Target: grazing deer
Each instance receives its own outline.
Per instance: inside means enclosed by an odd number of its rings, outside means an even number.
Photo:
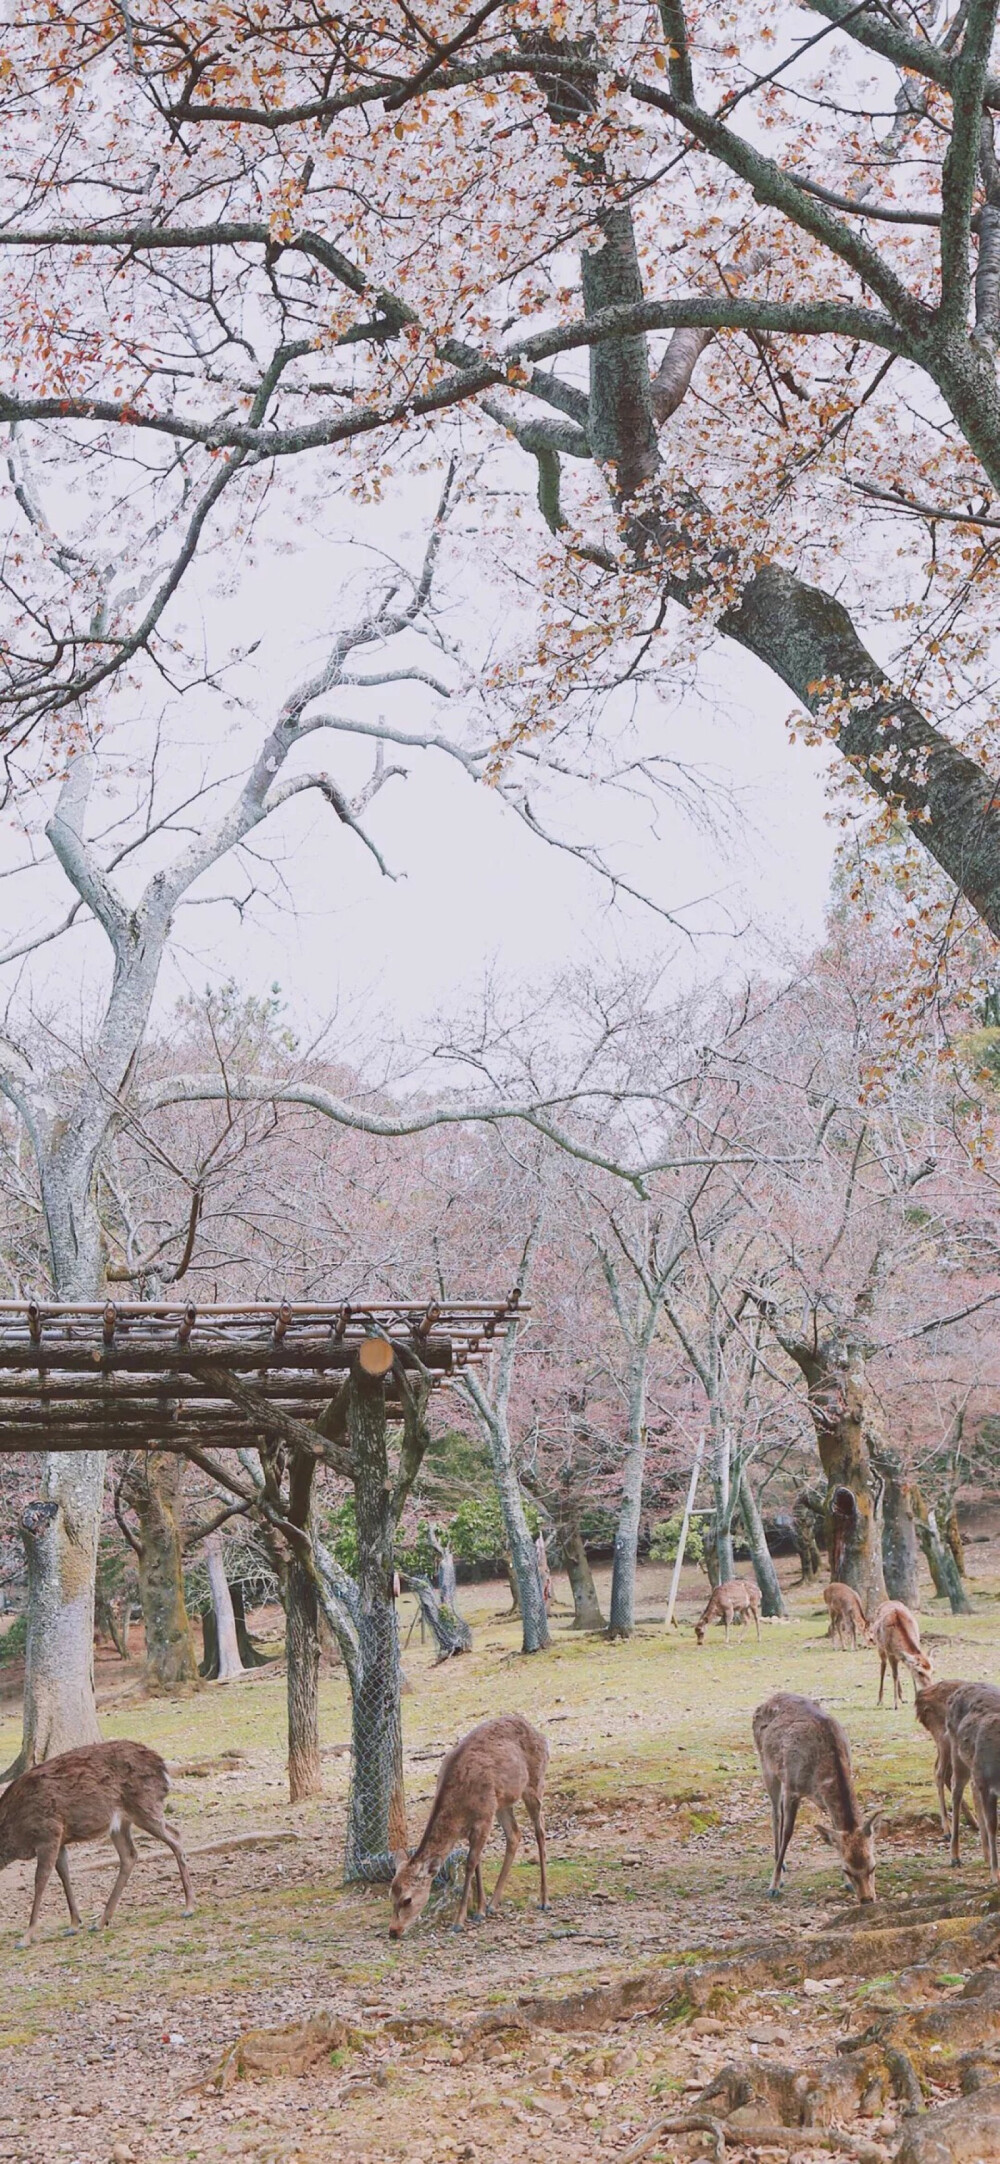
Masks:
[[[856,1591],[845,1583],[834,1581],[824,1589],[823,1598],[830,1615],[830,1636],[833,1643],[843,1649],[857,1648],[860,1643],[872,1643],[867,1621],[861,1601]]]
[[[910,1670],[915,1686],[929,1683],[934,1672],[930,1657],[921,1648],[919,1624],[915,1615],[903,1602],[887,1600],[878,1607],[869,1625],[870,1638],[880,1655],[880,1685],[877,1703],[882,1706],[886,1666],[891,1668],[893,1684],[893,1710],[903,1703],[898,1674],[900,1663]]]
[[[959,1782],[967,1767],[971,1777],[983,1851],[993,1884],[1000,1883],[997,1836],[1000,1789],[1000,1703],[984,1701],[966,1715],[957,1732],[958,1749],[963,1764],[956,1768],[956,1786],[953,1792],[953,1829],[957,1815],[954,1804],[954,1796],[957,1792],[961,1801]]]
[[[704,1609],[694,1627],[698,1645],[703,1644],[707,1627],[714,1620],[724,1621],[726,1643],[729,1642],[731,1621],[736,1616],[742,1623],[748,1614],[752,1614],[759,1643],[760,1639],[759,1619],[761,1603],[760,1591],[756,1584],[733,1578],[714,1588]]]
[[[1000,1690],[989,1684],[969,1682],[957,1685],[949,1698],[946,1714],[946,1730],[952,1761],[951,1861],[954,1866],[960,1865],[959,1829],[962,1798],[975,1764],[978,1729],[981,1721],[1000,1715]],[[988,1819],[981,1807],[980,1788],[973,1776],[973,1793],[984,1860],[990,1862]]]
[[[819,1826],[821,1837],[839,1850],[848,1877],[861,1903],[874,1903],[874,1830],[878,1812],[863,1819],[855,1792],[847,1736],[838,1722],[810,1699],[780,1691],[757,1707],[753,1720],[754,1739],[772,1809],[774,1845],[774,1871],[768,1894],[779,1896],[785,1860],[801,1802],[807,1797],[825,1815],[830,1827]]]
[[[946,1839],[950,1837],[950,1815],[945,1794],[952,1790],[954,1777],[952,1740],[947,1730],[947,1713],[953,1694],[964,1687],[960,1680],[948,1679],[915,1689],[915,1717],[931,1737],[936,1747],[935,1778],[943,1831]],[[975,1823],[966,1805],[966,1820],[971,1825]]]
[[[163,1805],[170,1784],[163,1758],[141,1743],[120,1740],[87,1746],[56,1756],[15,1778],[0,1799],[0,1868],[13,1861],[36,1859],[34,1893],[26,1943],[34,1939],[43,1895],[54,1867],[63,1886],[73,1929],[81,1927],[69,1877],[67,1846],[109,1834],[119,1858],[119,1871],[100,1920],[108,1927],[138,1856],[131,1833],[133,1823],[165,1844],[175,1856],[181,1877],[186,1912],[193,1910],[193,1895],[186,1859],[177,1833],[164,1820]]]
[[[441,1766],[432,1807],[421,1840],[409,1858],[402,1856],[391,1889],[393,1908],[390,1938],[399,1940],[425,1907],[435,1872],[455,1845],[467,1842],[465,1880],[455,1928],[463,1928],[468,1914],[471,1888],[475,1878],[477,1909],[484,1910],[481,1860],[494,1821],[498,1816],[505,1836],[505,1854],[487,1914],[498,1906],[522,1839],[514,1815],[514,1805],[523,1800],[534,1829],[540,1867],[541,1908],[547,1908],[546,1847],[542,1803],[549,1748],[545,1738],[522,1715],[509,1715],[481,1723],[454,1747]]]

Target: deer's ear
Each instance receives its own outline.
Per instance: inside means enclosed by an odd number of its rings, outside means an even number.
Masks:
[[[835,1835],[829,1827],[821,1821],[816,1824],[815,1830],[819,1836],[827,1845],[834,1846],[838,1845]]]
[[[880,1808],[872,1812],[864,1821],[861,1830],[865,1835],[870,1836],[884,1815],[884,1811]]]
[[[396,1874],[398,1874],[410,1860],[408,1852],[403,1848],[394,1852],[393,1857]]]

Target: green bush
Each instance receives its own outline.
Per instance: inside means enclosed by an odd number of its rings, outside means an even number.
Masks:
[[[25,1654],[26,1642],[27,1619],[25,1615],[18,1615],[8,1630],[0,1636],[0,1664],[10,1662]]]
[[[673,1563],[677,1556],[683,1519],[683,1513],[677,1512],[668,1519],[654,1523],[649,1551],[651,1560],[656,1562]],[[705,1549],[702,1528],[699,1520],[693,1517],[689,1525],[685,1551],[685,1561],[701,1566],[705,1565]]]

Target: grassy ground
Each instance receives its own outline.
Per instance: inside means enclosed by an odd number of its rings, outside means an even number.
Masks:
[[[233,2155],[261,2164],[333,2158],[528,2158],[543,2144],[564,2157],[622,2156],[655,2109],[696,2090],[734,2049],[780,2045],[786,2062],[809,2066],[888,1981],[870,1970],[786,1989],[777,1981],[742,1986],[721,2019],[670,2026],[645,2017],[576,2035],[541,2028],[469,2042],[470,2022],[489,2010],[715,1956],[730,1956],[736,1982],[751,1948],[801,1949],[806,1935],[852,1922],[855,1916],[832,1860],[803,1813],[786,1899],[765,1902],[771,1830],[749,1732],[753,1706],[777,1686],[816,1694],[848,1727],[862,1796],[886,1806],[878,1879],[882,1921],[988,1902],[989,1886],[971,1845],[961,1874],[951,1874],[935,1819],[931,1747],[911,1711],[876,1710],[877,1657],[833,1652],[817,1593],[792,1587],[793,1620],[724,1642],[718,1630],[699,1651],[689,1626],[702,1581],[685,1586],[680,1632],[662,1632],[665,1573],[643,1572],[640,1631],[626,1647],[574,1636],[558,1614],[552,1653],[525,1664],[498,1585],[469,1589],[462,1599],[476,1636],[473,1655],[437,1668],[415,1633],[406,1655],[407,1793],[412,1835],[420,1828],[441,1752],[478,1718],[523,1709],[550,1738],[551,1909],[537,1911],[537,1868],[528,1852],[513,1873],[511,1909],[457,1938],[443,1912],[391,1947],[386,1899],[340,1886],[348,1733],[347,1689],[337,1673],[322,1683],[325,1796],[292,1808],[284,1777],[284,1678],[280,1666],[179,1701],[146,1700],[122,1663],[102,1664],[103,1731],[151,1742],[172,1764],[173,1810],[191,1859],[198,1911],[184,1921],[174,1863],[146,1844],[111,1935],[68,1935],[55,1880],[34,1949],[17,1949],[29,1906],[29,1869],[13,1866],[0,1880],[0,2158],[151,2164]],[[351,2031],[312,2073],[203,2086],[238,2034],[329,2012]],[[975,1616],[957,1620],[928,1607],[923,1623],[938,1675],[997,1676],[998,1598],[979,1551]],[[114,1874],[112,1850],[75,1850],[73,1868],[81,1912],[94,1917]],[[16,1751],[19,1709],[6,1701],[0,1745],[7,1761]],[[969,1961],[926,1986],[952,1991]],[[891,2146],[892,2108],[871,2124]]]

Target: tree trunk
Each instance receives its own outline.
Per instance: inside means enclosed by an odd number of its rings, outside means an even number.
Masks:
[[[886,1475],[882,1504],[882,1554],[886,1591],[890,1599],[904,1602],[913,1612],[919,1608],[920,1596],[918,1540],[912,1505],[912,1491],[909,1483],[894,1471]]]
[[[945,1541],[953,1557],[960,1576],[964,1578],[966,1574],[966,1566],[963,1542],[958,1522],[956,1503],[952,1501],[945,1517],[943,1530]]]
[[[630,1406],[629,1439],[623,1468],[621,1501],[615,1535],[612,1578],[607,1635],[610,1640],[624,1639],[633,1635],[635,1626],[635,1586],[647,1439],[644,1402]]]
[[[522,1654],[533,1654],[548,1648],[550,1641],[547,1617],[533,1539],[528,1524],[519,1480],[514,1462],[506,1416],[494,1407],[491,1418],[485,1426],[509,1552],[509,1564],[516,1590],[522,1625]]]
[[[737,1498],[731,1483],[731,1454],[729,1430],[713,1418],[713,1427],[716,1431],[712,1470],[712,1482],[715,1498],[715,1552],[719,1583],[730,1583],[736,1576],[732,1529],[733,1518]]]
[[[774,1564],[769,1551],[764,1527],[756,1497],[750,1481],[748,1469],[744,1466],[741,1471],[739,1486],[739,1506],[746,1532],[755,1574],[762,1598],[762,1613],[764,1617],[785,1617],[787,1612]]]
[[[352,1376],[347,1416],[348,1438],[353,1463],[358,1552],[358,1640],[357,1677],[352,1700],[352,1775],[344,1872],[347,1881],[385,1874],[385,1859],[407,1845],[403,1789],[399,1643],[392,1591],[394,1567],[394,1525],[387,1455],[384,1383],[368,1378],[356,1367]]]
[[[244,1670],[250,1670],[268,1665],[268,1656],[261,1652],[252,1639],[247,1625],[243,1582],[236,1580],[230,1582],[230,1594],[233,1607],[238,1650]]]
[[[233,1604],[225,1570],[221,1536],[217,1531],[205,1541],[205,1550],[217,1641],[218,1659],[217,1679],[221,1683],[228,1683],[244,1673],[238,1645]]]
[[[29,1570],[22,1748],[11,1772],[19,1772],[54,1755],[100,1739],[95,1700],[93,1656],[96,1566],[106,1458],[102,1451],[46,1455],[40,1500],[26,1506],[20,1528]]]
[[[186,1465],[182,1458],[163,1452],[153,1452],[131,1469],[122,1484],[122,1493],[139,1524],[138,1583],[145,1631],[147,1683],[156,1690],[169,1691],[197,1681],[197,1665],[184,1592],[182,1547],[177,1512]]]
[[[214,1610],[210,1605],[199,1613],[202,1629],[202,1659],[197,1670],[201,1680],[216,1680],[219,1672],[219,1658],[218,1635]]]
[[[817,1537],[817,1526],[821,1527],[824,1508],[822,1495],[813,1489],[797,1494],[793,1507],[796,1544],[804,1583],[815,1579],[820,1573],[822,1560],[821,1551]]]
[[[408,1586],[417,1598],[422,1620],[429,1625],[437,1645],[439,1661],[471,1650],[473,1642],[471,1629],[455,1608],[446,1602],[426,1577],[410,1573],[407,1580]]]
[[[974,1611],[967,1595],[953,1555],[949,1546],[942,1542],[934,1510],[923,1511],[919,1490],[914,1492],[919,1514],[916,1519],[916,1531],[921,1543],[938,1597],[949,1601],[952,1612],[956,1614],[970,1614]]]
[[[785,1344],[808,1384],[808,1402],[827,1485],[827,1512],[832,1534],[828,1543],[832,1579],[849,1584],[857,1592],[868,1615],[886,1597],[871,1448],[883,1445],[877,1419],[866,1384],[863,1357],[851,1342],[833,1342],[819,1345]]]
[[[293,1804],[322,1791],[319,1731],[319,1678],[320,1654],[318,1597],[314,1579],[302,1561],[295,1557],[289,1561],[285,1578],[286,1651],[289,1794]]]
[[[561,1560],[568,1577],[574,1605],[573,1630],[600,1631],[605,1627],[595,1583],[584,1544],[581,1528],[581,1511],[579,1503],[574,1501],[563,1505],[556,1516],[556,1526]]]

